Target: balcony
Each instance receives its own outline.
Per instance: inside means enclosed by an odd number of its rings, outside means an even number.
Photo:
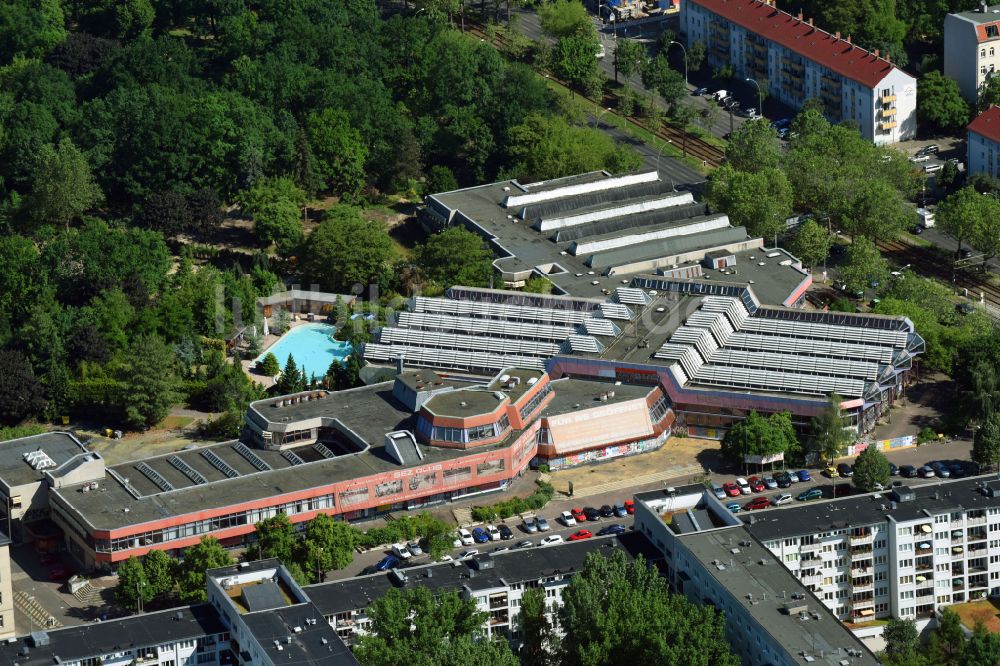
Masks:
[[[491,598],[489,602],[489,608],[492,612],[492,610],[508,609],[508,602],[505,594],[502,598]]]
[[[888,104],[896,102],[897,98],[896,95],[884,95],[879,98],[881,104]]]
[[[987,525],[987,520],[986,516],[977,516],[975,517],[967,517],[966,525],[972,526]]]
[[[929,542],[920,542],[915,549],[916,554],[919,556],[931,555],[933,553],[933,549]]]
[[[826,102],[830,103],[835,104],[839,107],[841,100],[841,95],[840,91],[832,91],[826,88],[822,88],[820,94],[821,98]]]
[[[858,592],[873,591],[874,587],[874,583],[872,579],[865,579],[859,580],[852,581],[851,588],[854,592]]]
[[[967,541],[971,543],[972,542],[976,542],[983,541],[987,539],[987,534],[985,530],[970,530],[967,534]]]
[[[879,128],[883,131],[887,131],[897,127],[897,122],[893,121],[879,123]]]
[[[850,601],[853,610],[859,610],[863,608],[873,608],[875,604],[874,597],[869,597],[867,598],[853,599]]]
[[[849,537],[849,542],[851,546],[866,544],[872,543],[874,539],[874,534],[870,532],[869,533],[857,534],[851,534]]]
[[[821,574],[811,574],[809,575],[805,575],[801,577],[801,583],[805,586],[817,586],[822,583],[823,577]]]
[[[964,528],[965,524],[963,519],[959,518],[960,519],[954,519],[950,521],[950,527],[953,529],[959,529]]]
[[[952,589],[964,589],[965,585],[964,579],[957,578],[952,580]]]
[[[887,108],[882,108],[880,112],[882,117],[886,118],[895,116],[897,112],[897,109],[893,107]]]
[[[842,82],[840,78],[831,77],[826,75],[821,76],[821,80],[825,87],[828,87],[836,90],[839,95]]]
[[[723,36],[728,36],[730,32],[729,24],[725,23],[718,22],[714,22],[710,24],[711,32],[719,34]]]
[[[987,588],[989,584],[987,577],[983,576],[977,576],[973,577],[970,577],[968,581],[968,586],[970,590],[981,588]]]
[[[822,547],[821,543],[813,542],[815,543],[804,543],[800,545],[800,553],[819,552]]]
[[[871,576],[873,571],[873,567],[866,565],[859,565],[851,567],[851,573],[852,577]]]

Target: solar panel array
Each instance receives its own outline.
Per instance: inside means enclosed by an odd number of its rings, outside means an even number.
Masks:
[[[238,471],[223,460],[212,450],[205,450],[200,453],[211,465],[220,471],[229,478],[235,478],[241,475]]]
[[[418,297],[412,299],[411,312],[433,312],[471,316],[476,316],[542,323],[580,324],[589,315],[587,312],[565,309],[545,308],[480,302],[468,300],[453,300],[441,298]]]
[[[272,469],[270,465],[258,456],[244,444],[241,441],[231,447],[249,462],[254,467],[259,471],[267,471]]]
[[[428,330],[455,331],[466,333],[474,333],[501,334],[505,337],[561,341],[576,331],[574,326],[535,324],[498,319],[472,318],[457,316],[420,313],[401,312],[397,316],[396,325],[402,328],[412,328]]]
[[[415,365],[425,367],[470,370],[499,370],[506,367],[515,366],[540,370],[544,369],[544,358],[516,355],[505,355],[482,352],[467,352],[399,345],[385,345],[377,343],[363,344],[362,354],[366,360],[378,362],[391,362],[401,358],[409,365]]]
[[[286,450],[281,453],[282,457],[286,459],[291,465],[295,466],[305,464],[304,460],[294,452],[290,450]]]
[[[675,376],[687,383],[743,389],[825,395],[835,391],[847,397],[863,397],[882,384],[892,381],[896,374],[895,363],[910,362],[907,348],[910,332],[893,327],[868,328],[814,319],[802,322],[772,317],[751,317],[742,298],[711,296],[703,299],[701,308],[692,314],[655,353],[654,357],[675,363]]]
[[[332,459],[336,457],[336,454],[323,444],[317,441],[312,448],[326,459]]]
[[[196,484],[200,485],[208,482],[206,478],[199,472],[191,467],[184,461],[176,455],[174,455],[167,458],[167,461],[173,466],[180,471],[192,481]]]
[[[142,473],[162,491],[166,493],[175,489],[173,485],[152,468],[144,462],[140,462],[134,465],[135,468]]]
[[[647,294],[647,292],[641,289],[629,287],[619,287],[615,289],[615,298],[618,302],[626,305],[647,306],[652,302],[652,297]]]

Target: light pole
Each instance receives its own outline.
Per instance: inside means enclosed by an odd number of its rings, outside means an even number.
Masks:
[[[658,174],[660,158],[663,152],[666,148],[668,144],[672,144],[672,140],[668,139],[666,142],[662,143],[660,149],[658,149],[657,154],[656,169]]]
[[[759,101],[758,112],[761,115],[763,115],[763,93],[761,88],[759,84],[755,79],[749,78],[745,78],[745,81],[748,82],[753,83],[757,89]]]
[[[670,41],[668,44],[668,48],[673,45],[679,46],[682,50],[684,57],[684,62],[685,84],[688,85],[688,62],[686,49],[682,43],[675,41]]]
[[[612,109],[610,107],[600,110],[595,119],[595,126],[594,124],[595,129],[599,129],[599,122],[601,117],[606,113],[611,111]]]

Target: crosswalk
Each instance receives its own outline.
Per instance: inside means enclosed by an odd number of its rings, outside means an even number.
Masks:
[[[38,602],[35,598],[22,591],[16,591],[14,594],[14,605],[21,613],[28,617],[33,624],[35,628],[40,628],[53,629],[62,627],[64,625],[48,613]]]

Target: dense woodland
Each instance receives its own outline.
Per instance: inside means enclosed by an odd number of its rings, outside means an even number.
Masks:
[[[383,297],[419,286],[437,291],[454,283],[489,284],[491,253],[476,236],[457,230],[408,249],[397,246],[368,210],[416,200],[422,192],[446,190],[499,177],[546,178],[595,168],[628,169],[638,165],[636,154],[564,114],[542,79],[526,65],[509,63],[495,49],[454,29],[441,11],[382,18],[373,0],[100,0],[11,0],[0,5],[0,350],[5,373],[0,381],[0,424],[83,416],[96,425],[135,428],[154,425],[178,402],[227,415],[214,434],[232,434],[242,405],[260,391],[224,360],[222,341],[236,323],[255,324],[254,299],[289,283],[314,284],[339,293],[376,283]],[[219,252],[213,245],[236,216],[253,221],[240,252]]]

